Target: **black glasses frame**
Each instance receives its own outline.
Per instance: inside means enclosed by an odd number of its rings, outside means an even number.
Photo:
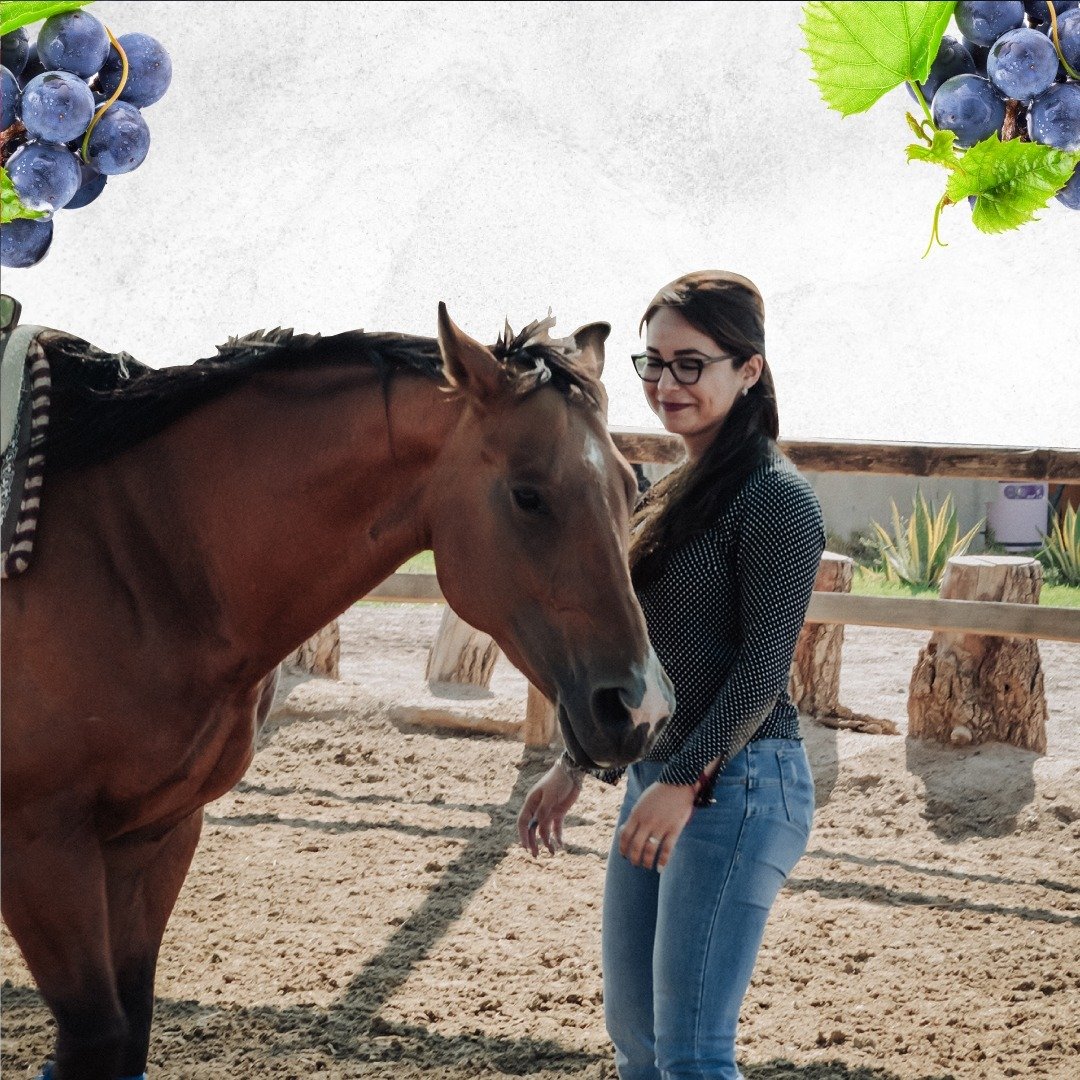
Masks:
[[[670,370],[675,381],[682,385],[692,385],[697,383],[706,364],[736,359],[732,356],[698,357],[679,358],[673,361],[664,361],[647,353],[636,353],[630,355],[636,372],[642,381],[649,383],[658,383],[662,377],[664,368]],[[692,378],[681,377],[676,369],[676,365],[688,366],[693,365],[694,369]],[[646,365],[659,365],[659,373],[655,378],[647,377],[643,370]]]

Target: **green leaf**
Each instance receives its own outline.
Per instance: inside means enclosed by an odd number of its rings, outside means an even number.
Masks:
[[[907,157],[909,162],[916,160],[932,164],[938,164],[953,170],[959,166],[959,158],[955,146],[955,133],[946,129],[934,129],[932,145],[911,144],[907,148]]]
[[[1043,208],[1068,180],[1080,159],[1080,152],[1066,152],[1039,144],[1012,140],[1002,142],[996,133],[966,151],[953,169],[946,186],[946,197],[955,204],[972,195],[978,196],[971,219],[976,227],[987,233],[997,233],[1018,227],[1035,218],[1035,211]]]
[[[950,2],[829,2],[812,0],[804,6],[803,32],[819,89],[827,105],[847,116],[867,110],[885,94],[906,81],[925,81],[956,3]]]
[[[6,34],[20,27],[60,14],[87,6],[92,0],[5,0],[0,5],[0,34]]]
[[[39,219],[47,216],[45,212],[29,209],[23,205],[6,170],[0,168],[0,224],[5,224],[20,218]]]

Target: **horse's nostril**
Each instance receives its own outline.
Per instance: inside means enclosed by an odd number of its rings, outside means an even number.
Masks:
[[[595,720],[600,724],[621,724],[626,722],[630,713],[622,701],[620,690],[615,686],[594,691],[592,698],[592,709]]]

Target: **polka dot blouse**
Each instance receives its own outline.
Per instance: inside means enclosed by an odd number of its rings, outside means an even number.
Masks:
[[[789,671],[825,543],[822,513],[812,488],[775,446],[748,479],[711,528],[691,538],[674,552],[662,574],[638,593],[652,643],[675,688],[676,710],[645,758],[666,763],[658,781],[678,785],[694,784],[710,762],[720,758],[720,770],[751,740],[774,738],[800,739],[798,713],[787,694]],[[595,771],[599,778],[614,784],[625,769]]]

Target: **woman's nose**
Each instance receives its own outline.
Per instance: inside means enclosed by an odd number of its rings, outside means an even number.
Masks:
[[[657,386],[667,389],[681,385],[675,378],[670,367],[665,367],[662,371],[660,379],[658,381]]]

